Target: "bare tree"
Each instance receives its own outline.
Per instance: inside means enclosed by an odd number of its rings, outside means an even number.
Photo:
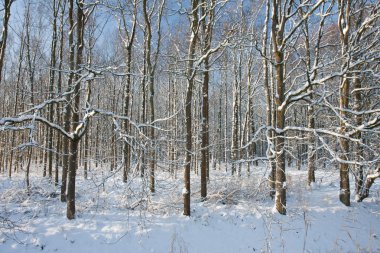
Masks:
[[[204,60],[204,69],[202,87],[202,118],[201,127],[202,125],[201,133],[202,137],[201,138],[201,196],[203,199],[207,197],[207,182],[209,171],[210,156],[209,143],[209,77],[210,65],[209,60],[209,56],[206,56]],[[207,54],[207,52],[211,49],[211,45],[213,32],[214,14],[215,2],[216,1],[212,0],[208,6],[206,1],[202,1],[202,16],[208,15],[207,24],[205,19],[203,19],[202,24],[202,32],[204,37],[203,46],[203,54]]]
[[[57,20],[60,3],[53,0],[53,14],[52,33],[51,48],[50,67],[49,76],[50,74],[49,81],[49,98],[52,99],[54,95],[53,93],[54,91],[55,72],[56,64],[56,50],[58,41],[57,28]],[[53,151],[52,153],[53,145],[53,129],[50,128],[48,132],[48,172],[49,178],[52,178],[53,164]],[[49,107],[49,121],[53,121],[54,117],[54,107],[52,103]]]
[[[126,80],[124,88],[124,99],[123,112],[126,117],[130,117],[131,113],[130,110],[130,106],[132,102],[132,95],[131,91],[132,79],[132,56],[134,39],[135,39],[137,20],[137,1],[132,1],[131,22],[131,27],[129,28],[124,6],[123,6],[121,1],[118,1],[118,8],[121,22],[119,24],[119,33],[122,38],[123,44],[125,50],[126,70]],[[128,174],[130,169],[131,163],[131,144],[129,139],[125,136],[123,147],[123,160],[124,164],[123,169],[123,181],[127,182],[128,178]],[[130,130],[130,126],[129,123],[126,119],[123,123],[123,129],[127,137]]]
[[[8,30],[8,25],[11,13],[11,6],[14,1],[15,0],[4,0],[4,7],[3,24],[2,33],[0,43],[0,84],[2,80],[2,73],[4,62],[6,48],[7,44]]]
[[[70,147],[68,175],[67,198],[67,219],[75,219],[75,191],[76,175],[76,171],[78,167],[78,155],[79,147],[78,147],[81,136],[75,135],[75,133],[72,139],[71,138]],[[76,68],[77,72],[81,66],[83,59],[84,37],[84,33],[85,17],[83,7],[84,9],[84,1],[78,1],[77,4],[77,22],[76,26],[77,30],[76,55]],[[80,76],[76,75],[74,81],[74,85],[73,89],[74,93],[73,104],[72,106],[73,110],[71,121],[73,124],[73,129],[75,129],[79,126],[80,110],[80,86],[79,77]]]
[[[274,0],[272,2],[272,22],[271,27],[272,47],[274,62],[276,83],[274,89],[271,91],[275,94],[274,105],[275,103],[275,108],[274,112],[276,117],[276,122],[275,126],[277,130],[275,133],[276,142],[275,143],[276,169],[275,182],[276,187],[275,202],[275,207],[280,214],[286,214],[286,185],[285,162],[285,154],[284,150],[285,138],[285,132],[281,130],[285,128],[285,116],[286,108],[292,103],[300,99],[297,95],[303,95],[300,97],[310,95],[304,91],[307,91],[311,84],[307,83],[300,89],[296,90],[293,92],[286,92],[285,79],[285,54],[287,49],[286,47],[293,35],[311,14],[321,5],[323,1],[319,1],[313,4],[310,8],[294,26],[288,32],[286,26],[292,16],[305,6],[305,5],[296,6],[294,2],[285,2]],[[287,94],[285,98],[285,93]]]
[[[272,37],[273,53],[275,62],[276,78],[275,92],[276,96],[275,102],[276,108],[275,114],[276,112],[276,128],[283,129],[285,125],[285,112],[284,108],[279,108],[284,101],[285,86],[284,79],[284,59],[283,44],[286,15],[282,10],[286,7],[281,5],[281,1],[274,0],[272,4],[272,24],[271,29]],[[281,214],[286,214],[286,187],[285,164],[284,141],[284,132],[277,133],[276,134],[276,144],[275,148],[276,160],[275,186],[276,192],[275,198],[277,211]],[[288,15],[291,7],[287,7]]]
[[[349,49],[349,37],[351,22],[350,18],[351,0],[345,1],[340,0],[338,3],[339,10],[338,25],[340,33],[342,51],[341,52],[344,59],[345,59],[342,68],[347,68],[349,61],[347,53]],[[340,191],[339,198],[342,203],[347,206],[350,206],[350,194],[349,171],[349,167],[347,163],[342,162],[339,164],[340,176]],[[340,116],[343,118],[347,117],[347,114],[345,110],[349,108],[349,103],[350,83],[348,75],[344,74],[342,77],[341,83],[339,91]],[[340,138],[341,156],[340,158],[344,161],[349,160],[349,140],[345,138]],[[346,126],[342,119],[340,125],[340,134],[345,135],[346,131]]]
[[[68,38],[69,48],[69,65],[70,71],[68,81],[68,89],[72,88],[74,78],[75,58],[74,60],[75,55],[74,46],[75,48],[74,41],[74,4],[73,0],[70,0],[68,4],[69,30]],[[61,201],[66,203],[67,197],[66,199],[67,184],[69,161],[69,148],[70,142],[68,138],[64,138],[62,143],[63,149],[63,153],[64,155],[62,163],[62,169],[61,192]],[[69,133],[71,126],[70,128],[71,110],[72,110],[69,101],[71,101],[71,93],[67,93],[66,97],[68,102],[65,107],[64,117],[63,122],[65,131]]]
[[[199,23],[198,22],[198,10],[199,12],[198,0],[192,0],[190,14],[191,12],[190,36],[190,40],[188,50],[187,79],[187,85],[185,103],[185,115],[186,137],[186,151],[185,158],[184,181],[184,188],[182,193],[184,200],[184,210],[183,215],[190,216],[190,172],[191,168],[192,146],[192,100],[193,94],[194,80],[196,73],[194,67],[196,44],[197,44],[198,30]]]
[[[263,82],[265,91],[266,105],[266,126],[273,126],[272,117],[273,113],[272,112],[272,86],[269,82],[268,49],[267,50],[268,44],[268,32],[267,34],[268,29],[270,10],[270,1],[266,0],[266,12],[263,30],[262,45],[262,52],[261,52],[263,60]],[[268,145],[267,155],[269,159],[270,174],[269,176],[270,196],[273,198],[275,194],[275,172],[276,170],[274,158],[274,151],[272,146]],[[267,131],[267,135],[268,143],[273,143],[273,131]]]
[[[150,124],[154,124],[155,119],[154,92],[154,79],[161,42],[161,22],[163,10],[165,4],[165,0],[161,1],[161,3],[157,15],[157,25],[156,23],[157,41],[156,52],[152,52],[152,16],[154,12],[154,5],[151,11],[148,10],[147,1],[143,0],[143,14],[145,23],[145,27],[144,54],[145,58],[144,61],[144,74],[147,75],[143,77],[143,81],[147,79],[147,85],[149,88],[149,95],[150,117]],[[151,192],[155,192],[155,174],[156,160],[155,156],[156,156],[154,140],[155,138],[155,128],[150,126],[150,132],[149,134],[151,142],[151,145],[149,157],[149,164],[150,172],[149,170],[150,190]],[[146,86],[144,82],[144,91]],[[145,101],[145,98],[142,99]]]

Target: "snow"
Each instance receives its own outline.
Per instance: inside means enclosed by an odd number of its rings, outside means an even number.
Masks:
[[[192,174],[192,194],[191,217],[182,216],[182,193],[177,190],[182,188],[183,183],[181,178],[175,179],[164,171],[157,171],[156,194],[149,195],[147,181],[137,175],[131,175],[129,184],[122,183],[121,172],[103,172],[107,166],[90,171],[89,180],[83,180],[80,169],[77,182],[77,219],[69,221],[65,218],[66,205],[59,200],[58,189],[46,179],[41,180],[42,168],[33,169],[31,181],[32,185],[30,197],[24,191],[23,173],[16,174],[12,179],[0,174],[0,253],[27,252],[117,252],[380,252],[380,216],[380,187],[375,184],[371,189],[370,197],[362,203],[352,202],[352,207],[346,207],[338,201],[339,182],[337,171],[316,171],[316,181],[311,188],[306,185],[307,171],[287,169],[287,216],[272,213],[273,202],[268,196],[268,189],[265,183],[264,167],[251,168],[251,177],[245,176],[243,167],[242,178],[232,177],[223,170],[211,170],[208,200],[202,202],[200,196],[200,177]],[[9,219],[17,227],[9,228],[12,224],[3,223],[3,218]]]
[[[188,194],[188,192],[186,188],[183,188],[182,191],[182,195],[184,195]]]

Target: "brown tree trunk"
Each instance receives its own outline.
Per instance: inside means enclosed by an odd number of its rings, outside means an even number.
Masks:
[[[78,168],[78,159],[79,145],[80,137],[75,135],[71,141],[69,160],[68,176],[67,199],[67,219],[75,219],[75,194],[76,172]],[[77,22],[76,29],[77,27],[76,60],[76,69],[78,69],[82,63],[84,42],[83,39],[84,27],[84,23],[85,17],[83,11],[84,1],[79,1],[81,2],[77,2]],[[73,124],[73,129],[76,129],[76,127],[79,123],[80,105],[80,83],[77,83],[79,78],[78,74],[75,78],[74,95],[73,111],[71,121]]]
[[[365,183],[362,188],[360,194],[358,194],[358,202],[362,202],[363,200],[369,196],[369,190],[375,181],[376,179],[380,177],[380,166],[378,166],[376,170],[372,173],[368,174],[366,179]]]
[[[69,166],[68,175],[67,196],[67,218],[70,219],[74,219],[76,210],[75,200],[76,174],[76,170],[78,166],[79,139],[75,139],[70,141],[70,147]]]
[[[141,98],[141,102],[140,121],[144,124],[146,124],[146,117],[147,113],[146,112],[147,108],[146,103],[146,92],[147,94],[146,87],[146,74],[147,76],[146,67],[146,52],[144,49],[143,64],[143,76],[141,82],[141,92],[140,94]],[[145,150],[141,149],[139,149],[139,161],[140,177],[143,178],[145,173]],[[142,127],[141,130],[146,137],[146,131],[146,127]]]
[[[221,163],[224,157],[223,144],[222,146],[223,141],[221,140],[223,140],[222,115],[222,98],[223,92],[222,94],[222,89],[220,89],[219,94],[219,100],[218,119],[218,142],[217,140],[218,146],[218,168],[220,171],[221,167]]]
[[[308,183],[309,186],[315,182],[315,165],[316,151],[315,146],[316,140],[312,131],[308,135],[308,142],[307,155]],[[311,62],[311,58],[309,28],[308,19],[306,19],[304,24],[305,30],[305,47],[307,56],[306,61],[308,71],[312,71]],[[314,109],[313,105],[309,104],[307,110],[308,129],[315,129],[315,120]],[[318,36],[317,46],[319,46],[319,38]],[[312,93],[312,86],[309,90],[310,93]],[[316,75],[316,70],[314,70],[314,78]],[[318,57],[318,50],[317,52],[315,57]],[[310,94],[310,99],[314,98]],[[323,26],[323,22],[319,25]],[[302,10],[301,11],[301,15],[303,15]]]
[[[126,39],[125,37],[124,42],[126,53],[126,71],[127,73],[126,78],[126,82],[124,88],[124,99],[123,112],[126,117],[131,117],[130,109],[130,105],[132,102],[131,84],[132,84],[131,74],[132,68],[132,52],[135,35],[137,20],[137,3],[138,2],[134,1],[133,6],[133,21],[131,30],[128,32],[127,24],[125,18],[123,10],[121,13],[123,17],[122,19],[124,32],[126,33]],[[123,145],[123,158],[124,162],[123,169],[123,182],[127,182],[130,168],[131,160],[131,147],[127,140],[124,140]],[[125,134],[129,134],[131,129],[130,128],[130,124],[128,120],[124,120],[122,127]]]
[[[275,207],[279,213],[285,215],[286,213],[286,184],[285,163],[284,140],[284,134],[281,130],[285,127],[285,110],[281,107],[284,100],[285,85],[284,80],[284,55],[280,48],[281,48],[283,41],[283,33],[285,24],[285,20],[279,17],[279,12],[281,9],[281,4],[274,0],[273,2],[272,21],[272,34],[273,52],[275,63],[276,78],[275,93],[276,128],[278,131],[275,132],[276,143],[275,147],[276,155],[276,163],[275,186],[276,190],[275,199]]]
[[[24,29],[26,24],[24,23],[24,24],[21,36],[21,42],[19,55],[18,59],[19,61],[17,79],[16,84],[15,99],[15,103],[13,109],[13,115],[16,115],[17,113],[18,102],[19,96],[19,89],[22,72],[22,67],[24,51],[25,42],[24,37]],[[10,168],[12,168],[13,156],[14,152],[15,140],[15,136],[16,132],[12,132],[11,135],[11,142],[10,161]],[[10,177],[11,175],[11,171],[8,176]],[[28,22],[25,18],[24,22]]]
[[[174,177],[175,173],[174,169],[175,157],[175,139],[176,123],[175,119],[171,119],[168,123],[168,129],[171,129],[170,138],[168,142],[168,150],[169,166],[169,170],[172,177]],[[175,91],[175,82],[172,78],[171,74],[169,74],[168,87],[169,92],[168,93],[168,117],[170,117],[170,115],[174,115],[176,110],[176,105],[175,98],[176,100]],[[171,69],[173,65],[169,65],[169,69]]]
[[[185,157],[184,180],[184,188],[182,193],[184,200],[184,210],[183,214],[190,217],[190,196],[191,192],[190,185],[190,178],[192,151],[192,102],[193,92],[194,80],[196,73],[194,66],[194,61],[196,46],[198,31],[198,0],[192,0],[192,5],[191,28],[190,26],[191,34],[188,52],[187,79],[187,86],[185,104],[185,115],[186,137],[186,152]]]
[[[65,11],[66,1],[63,1],[63,5],[61,0],[59,1],[60,15],[60,24],[59,28],[60,38],[60,43],[59,52],[58,59],[59,57],[58,69],[60,70],[62,69],[63,59],[64,37],[64,28],[63,30],[64,22],[64,15]],[[62,166],[61,151],[62,153],[62,136],[58,135],[57,136],[56,150],[55,163],[55,184],[58,185],[59,179],[59,166]],[[58,72],[57,87],[57,93],[61,95],[62,89],[62,75],[61,71]],[[56,109],[57,111],[56,115],[57,119],[57,124],[60,124],[62,122],[61,109],[58,105]]]
[[[89,163],[88,165],[89,157],[89,151],[88,153],[89,145],[89,134],[87,134],[84,138],[84,172],[83,170],[84,174],[84,179],[88,179],[88,171]]]
[[[241,68],[242,54],[243,53],[239,52],[236,59],[234,68],[235,76],[233,94],[233,104],[232,127],[232,133],[231,154],[231,158],[232,162],[231,169],[231,174],[234,175],[238,166],[240,166],[240,161],[238,165],[237,164],[240,157],[240,151],[239,147],[240,139],[240,97],[241,75]],[[240,171],[238,171],[238,176],[240,176]]]
[[[356,195],[359,195],[362,190],[364,181],[363,174],[363,166],[359,164],[355,165],[355,191]],[[358,111],[362,110],[362,97],[360,89],[361,89],[361,82],[360,78],[356,76],[353,81],[354,85],[354,89],[357,91],[354,93],[355,105],[355,110]],[[356,155],[356,160],[357,162],[361,162],[363,160],[364,152],[363,148],[361,143],[358,143],[357,143],[355,147]],[[356,125],[358,126],[362,125],[363,121],[363,116],[361,115],[357,115],[356,118]],[[362,135],[363,134],[359,131],[356,136],[357,139],[361,142],[363,141]]]
[[[228,108],[228,94],[227,81],[225,81],[224,84],[224,156],[225,170],[227,173],[228,169],[229,156],[228,149]],[[227,62],[224,63],[227,65]],[[226,68],[228,67],[226,66],[225,66]]]
[[[28,2],[25,13],[25,22],[26,34],[26,48],[28,68],[28,75],[30,87],[30,102],[33,106],[34,102],[34,75],[32,67],[32,62],[30,50],[30,30],[29,26],[30,12],[30,2]],[[26,168],[26,182],[28,191],[29,191],[30,183],[29,177],[30,173],[30,169],[31,161],[33,157],[33,151],[32,147],[28,147],[27,163]],[[36,158],[36,163],[37,161],[37,156]]]
[[[68,82],[68,90],[72,89],[72,83],[73,85],[75,63],[74,58],[75,57],[74,52],[75,47],[74,42],[74,17],[73,13],[74,11],[74,7],[73,0],[69,0],[69,33],[68,37],[69,43],[69,62],[70,72]],[[70,140],[65,137],[62,142],[63,148],[63,159],[61,187],[61,201],[66,202],[67,181],[69,166],[69,150]],[[72,109],[69,101],[71,101],[71,95],[67,94],[67,103],[65,107],[64,120],[64,131],[69,132],[71,127],[70,125],[70,121],[72,118],[71,111]]]
[[[363,139],[362,132],[358,131],[355,137],[360,141],[354,145],[355,153],[355,159],[357,163],[354,168],[355,178],[355,189],[356,199],[361,199],[361,195],[363,191],[364,183],[363,167],[360,163],[364,160],[364,154]],[[363,103],[362,82],[363,76],[359,73],[354,73],[353,80],[353,90],[352,92],[354,96],[354,111],[360,112],[365,109]],[[354,26],[357,31],[362,24],[365,17],[365,10],[363,7],[355,21]],[[363,114],[359,114],[355,116],[356,126],[359,126],[363,124]],[[355,44],[359,46],[362,45],[362,36],[360,35],[356,37]],[[364,66],[360,65],[356,68],[359,70]],[[364,190],[368,195],[368,188]],[[358,60],[354,56],[353,61]],[[364,4],[363,1],[358,4]]]
[[[315,159],[316,155],[315,144],[315,138],[313,133],[309,133],[308,159],[308,185],[311,185],[311,183],[315,182]],[[308,128],[313,129],[315,129],[315,122],[314,109],[312,105],[308,106]]]
[[[339,198],[342,203],[347,206],[350,206],[350,191],[349,172],[349,168],[348,164],[343,161],[348,161],[349,149],[349,143],[348,139],[344,138],[340,138],[340,143],[341,151],[340,158],[343,162],[339,163],[340,177],[340,191]],[[341,41],[342,47],[342,56],[345,57],[348,49],[349,38],[350,22],[350,7],[351,3],[350,0],[345,1],[341,0],[339,2],[339,16],[338,25],[340,32]],[[347,116],[347,112],[344,110],[349,109],[350,84],[348,75],[344,73],[341,83],[339,91],[340,118],[345,119]],[[346,131],[345,120],[340,120],[340,134],[345,135]],[[342,67],[344,68],[349,65],[348,58]]]
[[[129,116],[129,106],[131,102],[131,79],[132,49],[133,37],[130,41],[130,46],[127,47],[127,55],[126,59],[127,63],[126,62],[127,70],[127,74],[125,87],[124,102],[124,108],[123,108],[125,116]],[[124,140],[123,147],[123,157],[124,161],[123,172],[123,182],[127,182],[128,180],[128,176],[130,168],[130,163],[131,155],[130,153],[131,149],[130,145],[127,140]],[[130,125],[128,121],[124,119],[123,126],[123,130],[127,135],[130,131]]]
[[[15,0],[4,0],[4,7],[3,26],[1,39],[0,44],[0,84],[2,80],[2,72],[5,56],[6,47],[7,43],[8,31],[8,25],[11,13],[11,6],[14,1]]]
[[[269,0],[266,4],[266,9],[265,24],[263,30],[262,51],[263,49],[263,81],[265,90],[266,104],[266,123],[267,127],[273,126],[272,117],[273,112],[272,111],[272,86],[269,82],[269,70],[268,61],[266,57],[268,57],[267,48],[268,40],[267,35],[269,19],[270,7]],[[270,195],[273,200],[275,193],[275,163],[273,151],[271,150],[275,147],[271,147],[268,142],[267,154],[270,158],[268,163],[270,170],[270,174],[268,178],[269,179]],[[267,130],[267,135],[268,141],[274,142],[273,135],[271,130]]]
[[[58,41],[57,34],[57,20],[58,12],[56,4],[56,0],[53,0],[53,32],[51,44],[51,50],[50,69],[51,67],[49,74],[50,75],[49,80],[49,97],[51,100],[54,96],[53,92],[54,92],[55,71],[56,63],[56,55],[57,39]],[[48,175],[50,179],[52,179],[53,161],[53,151],[52,153],[53,145],[53,128],[49,128],[48,131]],[[49,121],[53,123],[54,115],[54,108],[53,104],[49,104]]]
[[[153,123],[155,119],[154,94],[154,68],[151,57],[152,57],[151,47],[152,41],[152,27],[151,23],[152,21],[149,15],[147,5],[147,0],[143,0],[143,12],[145,24],[145,42],[144,40],[145,51],[144,49],[145,60],[144,64],[147,64],[144,67],[147,77],[147,83],[149,90],[149,96],[150,118],[150,124],[154,124]],[[149,187],[151,192],[155,192],[155,168],[156,164],[155,157],[155,129],[152,125],[150,128],[149,134],[151,145],[149,155]],[[158,24],[158,28],[157,30],[160,37],[160,24]],[[159,23],[161,17],[159,15]],[[159,49],[159,44],[157,49]],[[157,42],[160,43],[160,41]]]
[[[209,93],[209,71],[210,67],[209,60],[209,56],[206,56],[204,60],[204,68],[202,88],[202,120],[201,127],[202,125],[201,134],[201,198],[204,199],[207,197],[207,183],[209,176],[209,158],[210,154],[209,147]],[[209,7],[210,9],[208,12],[208,21],[207,25],[204,19],[202,25],[204,36],[204,43],[203,54],[207,54],[210,49],[212,40],[214,12],[214,5],[216,1],[212,0]],[[206,3],[207,2],[203,1],[202,11],[202,15],[206,15]]]

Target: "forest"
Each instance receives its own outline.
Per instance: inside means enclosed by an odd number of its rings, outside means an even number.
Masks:
[[[214,212],[222,205],[237,211],[242,202],[250,205],[245,214],[252,213],[252,205],[282,224],[297,216],[303,228],[303,245],[273,246],[267,233],[260,252],[319,252],[316,247],[307,249],[309,226],[306,213],[323,207],[322,200],[331,197],[330,203],[343,212],[369,212],[368,224],[376,224],[369,239],[372,246],[360,239],[352,245],[318,249],[325,252],[374,252],[380,249],[379,232],[380,186],[375,183],[380,174],[380,2],[376,0],[48,0],[1,0],[0,88],[0,248],[11,238],[20,245],[28,243],[20,239],[30,225],[26,220],[55,216],[61,225],[105,212],[122,217],[125,212],[139,220],[160,219],[166,215],[179,220],[184,219],[204,220],[203,213]],[[157,252],[202,252],[175,231],[169,248],[162,248]],[[253,252],[246,249],[222,249],[217,252]],[[150,250],[137,248],[133,252],[146,252]],[[264,231],[272,231],[268,226],[260,225]],[[35,243],[42,250],[48,245]]]

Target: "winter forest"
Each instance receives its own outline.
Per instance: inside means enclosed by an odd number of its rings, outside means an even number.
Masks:
[[[1,0],[0,83],[0,252],[232,252],[380,252],[380,186],[376,180],[380,175],[380,2],[375,0],[49,0]]]

